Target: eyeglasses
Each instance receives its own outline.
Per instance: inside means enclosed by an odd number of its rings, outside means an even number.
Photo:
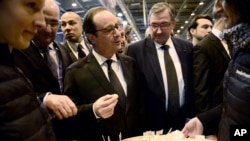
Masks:
[[[96,32],[101,31],[107,34],[114,33],[115,28],[116,29],[120,31],[123,29],[123,24],[115,24],[115,26],[109,26],[105,28],[96,30]]]
[[[157,30],[159,28],[164,29],[168,29],[171,25],[173,23],[165,22],[163,23],[158,23],[160,24],[156,23],[158,24],[154,23],[149,25],[153,30]]]
[[[49,20],[44,21],[46,22],[46,26],[47,28],[49,24],[52,28],[57,28],[59,25],[60,24],[59,21],[53,20],[49,21]]]

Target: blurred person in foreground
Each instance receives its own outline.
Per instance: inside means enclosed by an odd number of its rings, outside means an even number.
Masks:
[[[135,60],[128,56],[116,52],[121,46],[122,39],[121,38],[121,31],[124,27],[119,23],[116,16],[107,9],[103,7],[94,7],[89,10],[84,17],[83,27],[88,40],[93,46],[92,52],[86,57],[81,59],[70,66],[67,70],[65,78],[65,94],[66,94],[73,98],[79,108],[77,116],[79,120],[78,124],[75,126],[79,133],[79,140],[84,140],[103,141],[103,137],[106,140],[117,141],[124,138],[140,135],[142,135],[141,126],[141,119],[143,110],[141,94],[138,85],[138,78]]]
[[[56,141],[50,122],[49,124],[49,115],[46,109],[40,105],[43,105],[34,91],[29,79],[25,77],[24,73],[14,64],[12,53],[13,49],[24,49],[28,48],[30,41],[39,28],[44,27],[45,23],[42,11],[44,4],[44,0],[0,0],[0,19],[5,19],[0,21],[0,96],[0,138],[4,141],[19,141],[23,140],[36,141]]]
[[[83,22],[80,16],[76,13],[72,11],[68,11],[68,12],[63,13],[61,17],[61,29],[63,33],[65,40],[64,45],[70,56],[73,62],[82,58],[86,56],[90,53],[92,48],[91,45],[86,42],[83,35]]]
[[[16,64],[24,73],[31,81],[41,101],[43,101],[44,105],[53,116],[55,115],[57,117],[53,121],[53,127],[57,136],[57,139],[67,135],[67,133],[56,133],[66,128],[57,119],[61,119],[70,117],[76,115],[77,109],[75,105],[72,101],[68,96],[62,94],[63,88],[64,78],[66,67],[72,63],[69,54],[64,47],[55,41],[57,30],[58,32],[60,14],[59,7],[54,0],[45,0],[45,4],[43,9],[44,17],[46,22],[46,26],[39,28],[37,32],[34,36],[32,40],[28,49],[22,50],[14,50],[13,53],[14,60]]]
[[[243,125],[249,127],[250,125],[250,97],[249,93],[250,85],[250,59],[250,17],[249,13],[250,1],[248,0],[222,0],[222,4],[224,11],[225,29],[221,35],[227,42],[228,46],[233,47],[233,55],[226,72],[224,77],[223,88],[224,93],[223,100],[223,104],[213,109],[198,115],[189,121],[185,126],[182,131],[186,136],[193,137],[198,134],[203,134],[203,130],[210,124],[217,126],[219,120],[219,124],[218,141],[230,141],[230,128],[233,128],[234,125]]]
[[[207,111],[217,106],[222,103],[223,95],[223,78],[228,66],[228,64],[231,58],[232,48],[227,47],[226,41],[221,39],[220,34],[225,27],[225,23],[223,15],[223,10],[221,2],[223,0],[216,0],[213,9],[213,13],[215,21],[211,33],[210,33],[194,46],[193,51],[193,76],[194,80],[193,83],[195,98],[195,102],[197,114]],[[208,127],[204,133],[204,134],[208,135],[213,133],[211,132],[216,132],[216,128]]]
[[[147,37],[139,41],[129,45],[127,54],[135,59],[140,73],[141,84],[145,98],[146,126],[146,130],[151,130],[155,131],[163,129],[166,134],[170,128],[174,129],[180,129],[184,126],[186,119],[193,116],[192,112],[194,112],[194,106],[192,94],[192,55],[191,53],[193,46],[190,42],[177,38],[171,36],[172,30],[174,29],[176,22],[175,16],[176,16],[175,8],[170,4],[163,2],[154,4],[149,13],[149,22],[151,37]]]
[[[193,45],[195,45],[201,40],[209,33],[211,32],[213,24],[213,20],[211,16],[207,15],[196,15],[193,19],[190,26],[188,27],[188,31],[190,35]]]

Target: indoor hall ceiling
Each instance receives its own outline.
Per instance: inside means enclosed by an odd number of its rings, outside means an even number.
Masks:
[[[137,38],[140,39],[144,37],[145,29],[146,29],[148,24],[147,21],[147,16],[149,11],[153,4],[157,3],[158,2],[164,2],[163,0],[111,0],[112,2],[116,4],[115,9],[110,8],[115,11],[116,14],[120,12],[123,13],[122,19],[128,21],[128,24],[132,26],[134,30],[135,35],[137,35]],[[186,34],[187,28],[189,24],[192,19],[192,13],[196,14],[203,14],[207,13],[211,14],[211,10],[213,5],[214,0],[165,0],[166,3],[167,2],[173,5],[176,9],[177,14],[176,16],[176,20],[177,22],[174,31],[173,30],[174,35],[184,38],[186,37]],[[61,10],[61,14],[62,13],[66,11],[74,11],[78,13],[81,17],[83,17],[86,11],[92,7],[104,5],[101,1],[111,1],[109,0],[56,0],[60,6]]]

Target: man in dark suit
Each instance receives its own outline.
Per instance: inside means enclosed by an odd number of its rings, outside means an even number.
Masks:
[[[61,23],[62,21],[61,29],[63,33],[65,40],[64,45],[66,49],[69,53],[72,60],[73,61],[75,61],[88,55],[90,51],[91,53],[91,45],[86,42],[82,34],[83,34],[82,21],[81,17],[76,13],[71,11],[70,11],[63,13],[63,15],[61,17]]]
[[[223,10],[220,1],[216,0],[213,10],[215,22],[211,33],[209,33],[206,37],[196,44],[193,50],[193,77],[194,79],[193,84],[195,97],[195,101],[196,109],[198,114],[209,110],[213,108],[222,103],[223,95],[223,82],[224,74],[228,68],[228,64],[230,60],[232,49],[228,48],[227,44],[221,39],[220,34],[222,30],[224,30],[225,26],[223,14]],[[209,134],[216,133],[216,131],[209,130],[211,131],[205,131],[204,134]],[[210,127],[205,129],[211,129]]]
[[[133,58],[117,53],[117,49],[121,46],[121,35],[122,25],[118,23],[117,18],[110,11],[103,7],[96,7],[91,9],[85,14],[83,26],[86,33],[87,38],[93,46],[92,52],[86,57],[76,62],[70,66],[66,73],[65,80],[65,93],[74,99],[74,101],[79,107],[77,116],[79,120],[78,124],[75,127],[80,131],[79,140],[88,140],[103,141],[102,137],[108,140],[108,136],[113,141],[117,141],[121,138],[125,138],[138,135],[142,135],[140,122],[142,121],[140,117],[142,112],[141,106],[143,98],[141,97],[138,85],[137,72],[135,62]],[[116,74],[112,73],[111,72],[110,64],[107,62],[112,62],[111,66]],[[114,75],[116,75],[117,81],[113,82]],[[120,87],[118,90],[117,86],[120,82]],[[120,97],[113,96],[113,94],[116,94]]]
[[[51,112],[52,119],[54,115],[59,119],[67,118],[76,114],[77,110],[76,106],[70,98],[66,95],[62,95],[64,78],[66,67],[72,63],[69,56],[64,47],[54,41],[57,31],[59,27],[59,8],[56,3],[52,0],[46,0],[45,5],[43,11],[46,23],[46,27],[40,28],[32,40],[28,49],[24,50],[14,50],[13,52],[14,60],[17,65],[31,81],[34,87],[34,89],[37,93],[44,106]],[[57,133],[56,127],[54,125],[55,132]],[[53,124],[57,122],[55,118]],[[56,137],[59,139],[58,133]],[[62,128],[61,125],[58,129]]]
[[[149,22],[151,36],[133,44],[128,47],[128,55],[133,57],[137,63],[142,81],[141,85],[144,89],[145,103],[146,107],[145,110],[146,114],[147,130],[155,130],[153,131],[164,129],[165,134],[171,127],[173,130],[182,128],[187,118],[191,117],[193,109],[192,87],[192,57],[191,52],[193,45],[189,42],[177,38],[171,37],[171,33],[174,28],[176,22],[175,19],[175,11],[173,6],[167,3],[162,2],[154,5],[151,9],[149,15]],[[168,50],[171,57],[176,71],[171,71],[169,76],[167,71],[170,64],[166,63],[164,54],[166,50],[160,48],[167,45],[170,46]],[[171,98],[173,93],[168,91],[173,89],[169,87],[173,82],[166,83],[170,81],[171,75],[177,76],[177,85],[179,87],[173,90],[178,92],[176,98]],[[177,101],[175,108],[171,107],[172,101]]]

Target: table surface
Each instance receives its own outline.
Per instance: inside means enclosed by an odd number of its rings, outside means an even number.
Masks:
[[[168,140],[173,141],[215,141],[217,140],[208,139],[192,138],[177,138],[165,135],[160,135],[162,136],[141,136],[133,137],[122,140],[123,141],[164,141]]]

